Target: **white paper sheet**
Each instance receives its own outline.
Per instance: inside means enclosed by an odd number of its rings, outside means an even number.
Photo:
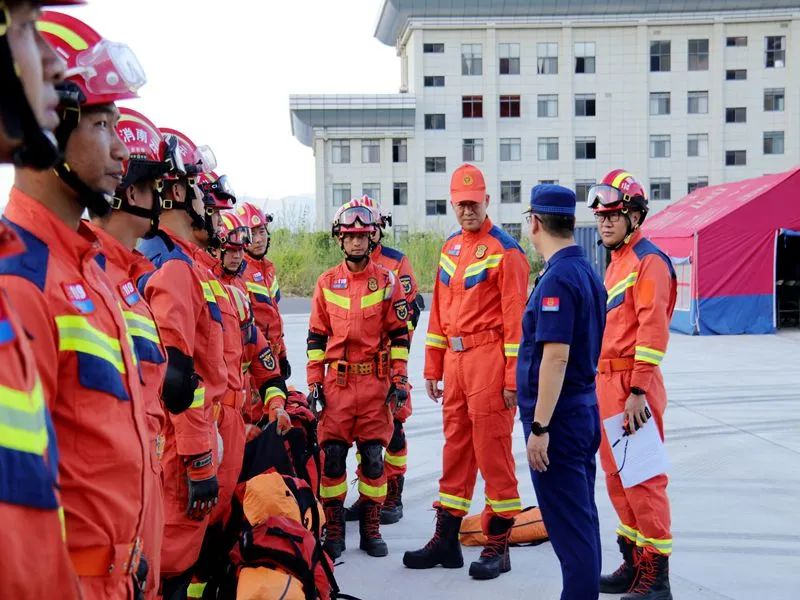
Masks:
[[[653,418],[649,419],[642,428],[636,431],[634,435],[623,436],[624,413],[620,413],[604,420],[603,425],[609,442],[612,446],[612,453],[616,462],[623,487],[628,488],[639,484],[668,471],[669,463],[664,445]]]

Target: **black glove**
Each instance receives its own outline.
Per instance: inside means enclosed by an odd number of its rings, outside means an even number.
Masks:
[[[321,383],[311,384],[308,397],[309,401],[309,407],[314,414],[318,415],[320,410],[325,409],[326,401],[322,385]]]
[[[186,514],[192,520],[201,520],[210,513],[218,501],[219,488],[212,456],[212,450],[208,452],[188,459],[186,463],[188,484],[188,500]]]
[[[281,376],[285,380],[290,378],[291,374],[291,366],[286,356],[279,357],[279,367]]]
[[[391,384],[385,401],[387,406],[393,405],[392,413],[394,413],[401,409],[406,403],[408,399],[407,382],[407,377],[395,376]]]

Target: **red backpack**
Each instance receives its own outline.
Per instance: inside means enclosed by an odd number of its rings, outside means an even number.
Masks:
[[[285,409],[290,416],[293,427],[284,437],[284,441],[297,477],[306,480],[315,494],[319,494],[320,474],[320,450],[317,439],[317,418],[310,409],[305,395],[295,390],[290,390],[285,405]]]

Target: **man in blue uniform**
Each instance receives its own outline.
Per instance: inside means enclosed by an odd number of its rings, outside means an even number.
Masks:
[[[598,599],[601,556],[598,516],[594,496],[596,466],[595,457],[601,437],[595,386],[595,378],[605,321],[606,293],[602,281],[592,269],[574,238],[576,196],[571,190],[555,185],[538,185],[531,190],[531,206],[527,218],[530,225],[529,233],[536,251],[546,260],[546,267],[538,279],[525,310],[517,374],[520,413],[526,438],[532,480],[548,533],[561,565],[563,582],[562,600],[594,600]]]

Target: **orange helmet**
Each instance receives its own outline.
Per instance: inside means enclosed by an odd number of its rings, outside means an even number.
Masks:
[[[587,197],[587,205],[597,213],[605,212],[626,211],[630,209],[641,210],[644,216],[648,210],[648,202],[645,189],[631,174],[623,169],[615,169],[608,173],[599,184],[592,186],[589,190]]]
[[[378,228],[378,222],[375,217],[375,202],[369,196],[364,196],[360,198],[355,198],[341,206],[336,213],[332,225],[332,236],[337,237],[345,233],[372,233]]]
[[[263,226],[268,230],[268,226],[273,220],[272,215],[264,212],[252,203],[246,202],[236,208],[235,212],[245,225],[251,228],[255,228]]]

